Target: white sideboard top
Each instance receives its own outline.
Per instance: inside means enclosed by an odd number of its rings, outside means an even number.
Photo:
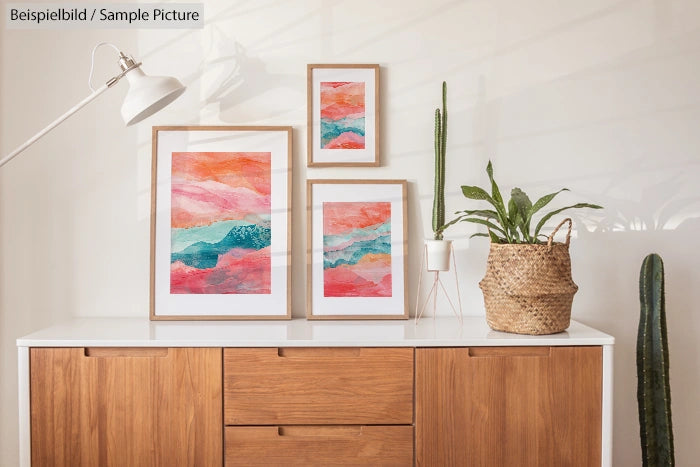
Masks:
[[[486,323],[484,317],[465,317],[462,326],[455,317],[422,318],[416,325],[413,319],[405,321],[310,321],[303,319],[283,321],[150,321],[146,318],[91,318],[77,319],[32,333],[17,339],[17,347],[271,347],[315,347],[338,346],[390,347],[472,346],[533,346],[610,345],[614,343],[613,337],[573,320],[567,331],[558,334],[542,336],[528,336],[492,331]]]

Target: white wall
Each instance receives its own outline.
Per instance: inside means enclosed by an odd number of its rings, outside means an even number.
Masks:
[[[558,203],[592,201],[605,205],[603,213],[580,213],[572,247],[574,280],[581,286],[574,302],[574,318],[616,336],[614,465],[639,465],[634,346],[638,316],[637,276],[643,256],[655,250],[665,258],[675,437],[678,465],[692,465],[700,455],[700,379],[698,253],[696,242],[700,229],[700,3],[695,0],[586,0],[562,2],[558,0],[358,0],[204,1],[207,26],[202,30],[141,30],[1,31],[0,36],[0,154],[5,154],[85,95],[90,49],[98,41],[109,40],[144,60],[146,72],[177,75],[190,87],[181,100],[136,128],[123,128],[117,110],[127,86],[121,83],[0,171],[0,415],[0,465],[17,463],[16,337],[74,316],[148,316],[150,126],[161,124],[261,124],[294,126],[293,315],[304,316],[304,178],[405,178],[409,180],[410,291],[416,289],[422,239],[429,231],[432,179],[432,112],[439,103],[441,80],[449,85],[448,212],[469,207],[458,190],[461,184],[484,184],[486,160],[493,159],[497,177],[507,192],[516,184],[535,196],[569,186]],[[382,167],[375,169],[306,169],[306,63],[381,63]],[[475,230],[465,224],[449,233],[457,241],[460,276],[468,314],[483,314],[478,281],[483,275],[488,246],[482,239],[465,240]],[[96,74],[104,79],[114,71],[111,50],[101,51]]]

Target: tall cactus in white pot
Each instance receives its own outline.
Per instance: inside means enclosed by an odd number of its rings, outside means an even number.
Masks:
[[[421,302],[420,295],[423,273],[423,266],[420,272],[416,305],[416,322],[419,320],[432,298],[434,317],[437,311],[437,298],[439,291],[443,291],[451,309],[460,322],[462,322],[462,310],[456,266],[454,270],[454,276],[457,295],[456,300],[451,299],[440,277],[440,272],[450,271],[450,259],[454,263],[454,255],[452,247],[452,241],[443,239],[443,233],[447,227],[455,223],[455,221],[445,224],[445,164],[447,132],[447,84],[442,82],[442,111],[439,107],[435,111],[435,160],[434,193],[432,216],[433,239],[427,239],[424,248],[424,263],[428,272],[433,272],[433,283],[425,301]]]
[[[435,138],[434,145],[435,153],[434,168],[435,172],[434,179],[434,191],[432,215],[432,228],[434,235],[433,240],[426,240],[427,266],[428,271],[447,271],[450,267],[451,240],[443,240],[443,233],[446,227],[445,220],[445,164],[447,132],[447,85],[443,80],[442,87],[442,111],[439,107],[435,109],[435,125],[434,130]]]

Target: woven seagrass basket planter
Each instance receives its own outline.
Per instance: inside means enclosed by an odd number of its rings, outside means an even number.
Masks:
[[[571,276],[571,264],[569,250],[571,227],[571,219],[565,219],[551,234],[546,244],[491,244],[485,277],[478,283],[483,292],[488,326],[495,330],[521,334],[540,335],[562,332],[569,327],[573,297],[578,289]],[[567,220],[570,224],[565,243],[553,242],[553,236]]]

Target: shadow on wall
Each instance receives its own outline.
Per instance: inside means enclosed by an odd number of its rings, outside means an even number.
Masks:
[[[574,300],[573,318],[612,334],[616,339],[614,365],[615,369],[614,400],[615,445],[640,445],[636,393],[636,362],[635,349],[640,308],[638,286],[639,272],[643,258],[650,252],[660,253],[666,265],[666,290],[672,400],[678,465],[692,465],[694,460],[682,456],[692,454],[697,435],[697,420],[700,413],[700,373],[696,357],[700,354],[700,344],[694,330],[700,328],[697,305],[700,300],[699,278],[700,251],[696,246],[700,233],[700,196],[695,178],[700,171],[698,161],[689,161],[669,168],[631,170],[625,180],[611,180],[609,188],[596,197],[596,201],[605,206],[604,217],[589,230],[581,228],[571,250],[574,279],[583,291]],[[641,459],[641,447],[639,451],[615,449],[614,465],[637,465]],[[645,182],[635,186],[634,181]]]
[[[249,55],[245,47],[238,42],[228,37],[217,27],[211,27],[210,44],[198,69],[185,78],[189,83],[201,79],[201,108],[205,109],[210,108],[212,112],[218,112],[218,118],[223,122],[247,124],[269,118],[270,114],[282,114],[290,111],[288,100],[264,99],[264,105],[258,106],[250,105],[268,93],[275,93],[279,89],[283,89],[285,93],[305,91],[305,80],[300,73],[293,74],[275,73],[269,72],[264,61],[257,57]]]

